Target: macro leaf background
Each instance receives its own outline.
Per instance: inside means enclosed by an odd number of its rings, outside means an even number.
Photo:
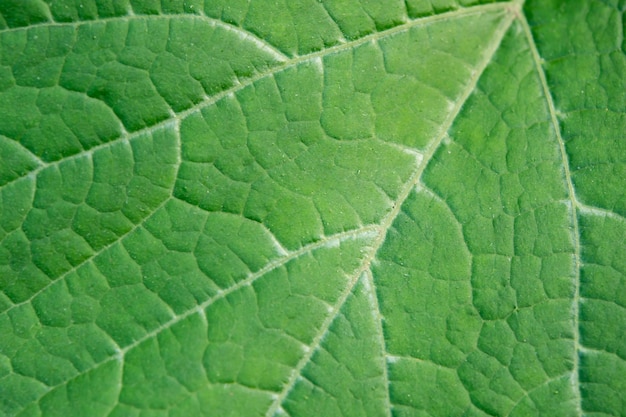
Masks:
[[[537,0],[497,2],[438,0],[0,0],[0,416],[626,416],[626,68],[623,0]]]

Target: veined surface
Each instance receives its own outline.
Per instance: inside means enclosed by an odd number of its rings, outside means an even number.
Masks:
[[[625,5],[618,1],[324,1],[8,0],[0,1],[0,416],[575,416],[626,415],[626,152],[626,65],[623,23]]]

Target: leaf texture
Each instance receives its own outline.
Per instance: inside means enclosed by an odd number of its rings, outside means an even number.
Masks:
[[[437,1],[95,0],[0,1],[0,416],[626,416],[626,65],[623,16],[626,5],[618,0]]]

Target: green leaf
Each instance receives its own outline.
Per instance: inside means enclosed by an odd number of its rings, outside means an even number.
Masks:
[[[626,64],[623,17],[626,4],[620,0],[536,0],[500,2],[473,0],[247,0],[0,0],[0,416],[535,416],[626,416]]]

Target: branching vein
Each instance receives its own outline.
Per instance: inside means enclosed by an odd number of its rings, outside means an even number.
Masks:
[[[491,42],[487,47],[481,61],[477,66],[460,97],[455,102],[453,107],[442,124],[438,133],[425,150],[424,157],[417,166],[413,174],[407,182],[388,215],[382,221],[375,241],[371,249],[361,265],[353,274],[349,285],[341,296],[329,317],[325,321],[309,350],[299,362],[292,372],[291,377],[266,413],[266,417],[271,417],[278,411],[283,402],[295,385],[302,371],[318,348],[330,326],[354,288],[360,276],[368,271],[378,251],[382,246],[385,240],[387,232],[390,228],[398,215],[404,202],[409,196],[418,182],[425,168],[446,135],[448,130],[457,116],[466,100],[475,89],[479,78],[497,50],[505,34],[515,17],[515,13],[507,13],[497,29]]]

